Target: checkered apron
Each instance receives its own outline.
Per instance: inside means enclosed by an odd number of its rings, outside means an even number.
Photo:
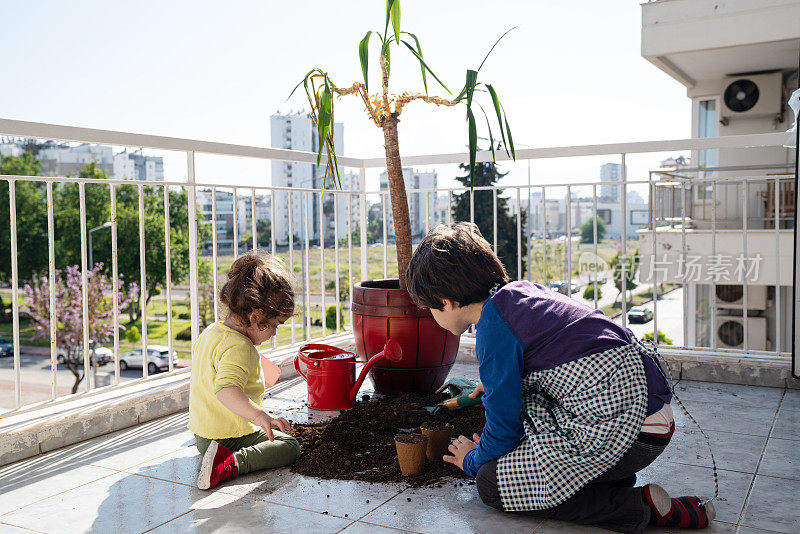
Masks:
[[[641,350],[650,355],[650,350],[636,340],[630,344],[585,357],[549,370],[529,372],[522,380],[523,407],[522,416],[525,435],[517,448],[497,460],[498,488],[505,511],[520,511],[552,508],[570,498],[589,482],[615,465],[636,440],[645,418],[647,403],[647,388]]]

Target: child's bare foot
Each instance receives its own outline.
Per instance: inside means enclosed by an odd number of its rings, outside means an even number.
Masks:
[[[232,453],[234,452],[215,441],[211,442],[203,457],[197,481],[198,488],[206,490],[211,488],[222,482],[233,478],[238,475],[238,465]]]
[[[652,512],[650,524],[660,526],[700,529],[706,528],[715,517],[715,510],[712,502],[701,507],[700,502],[705,501],[706,497],[685,496],[674,498],[670,498],[669,494],[660,486],[656,484],[649,484],[643,487],[643,495]]]

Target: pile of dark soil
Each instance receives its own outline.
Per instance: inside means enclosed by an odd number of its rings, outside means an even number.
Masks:
[[[485,423],[485,413],[482,405],[452,411],[445,409],[434,415],[425,410],[424,406],[433,406],[445,399],[444,395],[432,395],[404,394],[399,396],[361,401],[332,421],[320,424],[293,425],[292,433],[301,443],[303,450],[300,458],[292,467],[292,471],[304,475],[326,479],[359,480],[371,482],[397,482],[404,481],[414,486],[440,485],[446,477],[468,479],[460,469],[447,462],[427,462],[424,473],[416,476],[403,477],[398,464],[394,436],[403,431],[420,432],[419,428],[422,423],[433,421],[451,424],[454,429],[453,438],[463,435],[470,437],[475,433],[480,434]]]

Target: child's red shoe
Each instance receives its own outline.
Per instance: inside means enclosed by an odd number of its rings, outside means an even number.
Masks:
[[[675,498],[670,498],[667,492],[660,486],[656,484],[649,484],[643,487],[643,495],[652,512],[650,521],[651,525],[692,529],[705,529],[715,517],[715,510],[712,503],[708,502],[705,506],[701,506],[700,502],[707,499],[701,497],[687,496]]]
[[[203,457],[197,481],[198,488],[205,490],[212,488],[224,481],[232,479],[238,475],[238,467],[232,451],[213,440],[210,444]]]

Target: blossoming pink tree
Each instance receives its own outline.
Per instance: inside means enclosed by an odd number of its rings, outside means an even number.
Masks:
[[[58,348],[64,351],[65,364],[75,377],[72,393],[76,392],[86,373],[86,369],[80,367],[83,362],[82,350],[83,342],[83,303],[81,271],[78,265],[55,271],[55,293],[56,335]],[[113,314],[113,292],[112,280],[106,275],[101,273],[102,263],[98,263],[87,274],[88,322],[88,336],[90,344],[90,362],[94,361],[96,344],[105,343],[114,335]],[[23,286],[28,300],[24,309],[31,317],[35,325],[35,338],[50,338],[50,283],[48,278],[34,277],[32,283]],[[119,309],[124,309],[132,295],[137,295],[138,286],[133,282],[125,288],[120,274],[119,284],[118,303]],[[120,329],[124,331],[124,326],[120,325]]]

